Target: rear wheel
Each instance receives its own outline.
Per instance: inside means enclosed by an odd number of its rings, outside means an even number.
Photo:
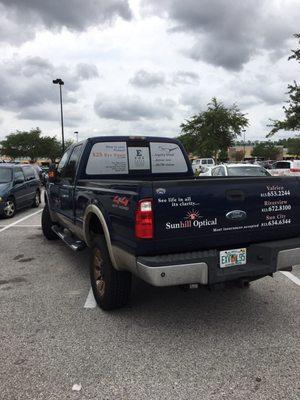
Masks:
[[[9,198],[6,202],[3,211],[3,213],[6,218],[11,218],[15,215],[16,211],[16,207],[14,198]]]
[[[32,204],[32,207],[35,208],[39,207],[39,206],[41,202],[40,196],[40,192],[38,189],[35,194],[35,197]]]
[[[112,310],[126,305],[129,301],[131,289],[131,275],[129,272],[117,271],[112,265],[105,240],[99,234],[93,242],[90,266],[90,274],[93,293],[96,301],[100,308],[104,310]]]
[[[42,213],[42,230],[45,237],[49,240],[56,240],[59,238],[58,237],[54,231],[52,229],[52,225],[53,227],[54,223],[51,219],[50,213],[48,207],[48,205],[45,205],[45,206]]]

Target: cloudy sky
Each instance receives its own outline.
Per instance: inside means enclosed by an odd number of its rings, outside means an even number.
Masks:
[[[247,139],[264,139],[269,118],[281,118],[287,84],[299,78],[299,63],[287,60],[290,50],[297,47],[297,42],[291,35],[299,31],[300,9],[300,0],[84,0],[0,0],[0,139],[14,130],[26,130],[39,126],[45,134],[60,136],[59,91],[58,86],[51,83],[57,76],[66,82],[63,88],[65,133],[68,138],[74,137],[73,131],[78,131],[81,139],[90,136],[112,134],[131,134],[177,136],[180,132],[180,124],[187,118],[204,109],[213,95],[228,105],[236,102],[243,112],[247,113],[250,120],[250,126],[247,130]],[[288,133],[282,133],[276,137],[288,137]]]

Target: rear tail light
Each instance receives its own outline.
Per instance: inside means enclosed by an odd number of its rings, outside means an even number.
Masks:
[[[135,237],[142,239],[152,239],[154,235],[154,231],[153,210],[153,204],[152,199],[144,199],[139,201],[137,207],[135,215]]]
[[[290,172],[300,172],[300,168],[290,168]]]

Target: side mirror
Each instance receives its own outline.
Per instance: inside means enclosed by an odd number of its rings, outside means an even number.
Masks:
[[[48,180],[50,183],[54,183],[56,181],[57,177],[57,170],[55,166],[50,166],[48,173]]]

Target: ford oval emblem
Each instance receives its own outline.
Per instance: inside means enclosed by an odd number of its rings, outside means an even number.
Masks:
[[[240,221],[245,219],[247,217],[247,213],[245,211],[241,210],[232,210],[226,214],[226,218],[230,220],[236,221]]]

